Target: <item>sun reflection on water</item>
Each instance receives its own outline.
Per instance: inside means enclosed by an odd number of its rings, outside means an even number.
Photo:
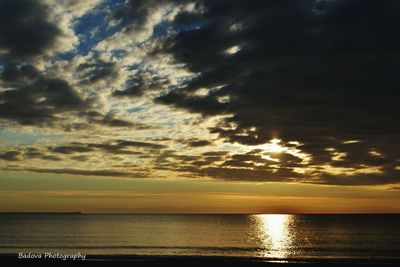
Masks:
[[[269,214],[267,215],[254,215],[254,223],[256,228],[256,232],[263,248],[262,256],[270,258],[287,258],[289,251],[289,247],[291,243],[290,224],[292,220],[292,215],[276,214]]]

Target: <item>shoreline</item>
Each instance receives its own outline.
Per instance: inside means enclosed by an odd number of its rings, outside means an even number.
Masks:
[[[268,259],[249,257],[221,256],[189,256],[159,255],[155,256],[139,255],[113,254],[87,254],[84,261],[80,259],[74,260],[69,259],[65,260],[60,259],[28,258],[18,259],[18,253],[0,253],[0,263],[4,266],[35,266],[39,265],[44,266],[53,266],[54,264],[66,266],[71,265],[102,266],[188,266],[193,265],[208,266],[217,266],[221,267],[228,266],[247,266],[251,267],[262,266],[312,266],[316,267],[335,266],[352,266],[356,267],[367,266],[400,266],[400,259],[313,259]]]

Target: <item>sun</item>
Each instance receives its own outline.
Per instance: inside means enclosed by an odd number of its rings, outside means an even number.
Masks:
[[[282,153],[286,151],[287,149],[287,148],[281,145],[281,140],[279,139],[273,138],[275,139],[271,139],[268,143],[264,144],[263,144],[257,147],[267,152],[274,153]]]

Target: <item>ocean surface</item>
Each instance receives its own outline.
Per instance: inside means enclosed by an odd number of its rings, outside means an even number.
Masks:
[[[38,252],[36,253],[55,252],[98,254],[164,255],[226,256],[253,257],[271,259],[360,259],[366,260],[400,259],[400,215],[200,215],[122,215],[56,214],[0,214],[0,253]]]

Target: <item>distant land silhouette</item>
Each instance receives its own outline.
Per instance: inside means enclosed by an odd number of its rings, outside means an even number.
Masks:
[[[81,212],[34,212],[18,211],[8,211],[6,212],[0,212],[0,214],[84,214]]]

